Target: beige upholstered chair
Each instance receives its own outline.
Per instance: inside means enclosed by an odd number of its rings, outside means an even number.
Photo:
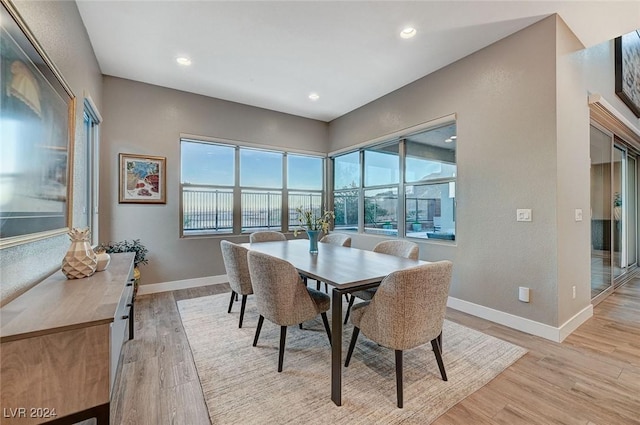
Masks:
[[[281,326],[278,368],[278,372],[282,371],[287,326],[296,325],[316,317],[320,313],[331,344],[331,334],[326,312],[330,307],[330,299],[328,295],[311,288],[306,287],[294,266],[286,261],[255,251],[249,251],[248,256],[249,270],[259,314],[259,320],[256,330],[253,346],[257,344],[264,318]]]
[[[257,231],[259,232],[254,232],[250,234],[250,243],[262,242],[277,241],[284,241],[287,239],[283,233],[275,231]]]
[[[324,236],[320,241],[320,242],[347,247],[351,247],[351,237],[344,234],[338,233],[331,233]]]
[[[419,257],[419,246],[414,242],[403,240],[388,240],[379,243],[374,247],[373,252],[383,253],[400,257],[417,260]],[[364,300],[371,300],[377,289],[377,287],[365,290],[354,292],[350,299],[345,316],[344,323],[345,325],[348,321],[349,316],[354,300],[354,296]]]
[[[228,313],[231,313],[232,305],[238,294],[242,295],[242,299],[239,323],[239,328],[242,328],[243,319],[248,295],[253,294],[253,290],[248,268],[247,255],[248,250],[241,246],[222,239],[220,244],[225,267],[230,286],[232,290],[231,297],[229,304]]]
[[[337,233],[330,233],[321,238],[319,242],[326,243],[346,247],[351,247],[351,237],[343,234]],[[316,289],[320,290],[321,281],[317,281],[316,285]],[[328,286],[325,281],[325,292],[328,292]]]
[[[352,337],[344,367],[348,367],[360,330],[368,338],[382,346],[395,349],[396,367],[397,404],[400,409],[403,405],[402,359],[403,351],[431,342],[442,379],[448,381],[442,359],[441,338],[452,271],[452,263],[448,261],[441,261],[393,272],[383,280],[371,301],[356,304],[353,308],[351,320],[354,326]]]

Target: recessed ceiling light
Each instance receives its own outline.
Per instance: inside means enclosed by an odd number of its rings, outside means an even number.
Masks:
[[[180,65],[185,66],[190,66],[192,62],[188,57],[184,57],[182,56],[176,58],[176,62]]]
[[[411,27],[406,27],[408,28],[404,28],[400,33],[400,37],[404,39],[408,39],[413,37],[415,36],[417,32],[415,28]]]
[[[456,140],[458,138],[456,137],[458,136],[454,135],[450,137],[452,140]]]
[[[444,140],[445,143],[449,143],[453,142],[453,138],[448,138]]]
[[[309,94],[308,98],[313,101],[317,101],[318,100],[320,96],[317,93],[313,92]]]

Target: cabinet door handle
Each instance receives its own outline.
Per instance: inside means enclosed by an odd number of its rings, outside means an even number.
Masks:
[[[125,320],[129,319],[129,316],[128,315],[125,315],[121,316],[122,321],[123,320]]]
[[[133,284],[134,283],[130,282],[126,284],[127,287],[131,287]]]
[[[133,303],[130,303],[126,304],[126,307],[132,307],[133,305]]]

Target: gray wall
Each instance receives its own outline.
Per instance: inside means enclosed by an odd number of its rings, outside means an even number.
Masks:
[[[85,202],[86,183],[84,136],[82,116],[84,96],[89,94],[100,109],[102,94],[102,77],[86,31],[79,14],[75,2],[16,1],[15,6],[41,45],[70,86],[76,97],[74,166],[73,181],[73,211],[72,222],[74,227],[86,227],[87,219],[82,209]],[[0,252],[0,304],[5,304],[59,268],[63,257],[69,246],[69,241],[67,235],[63,235],[5,249]]]
[[[557,220],[556,85],[556,20],[551,17],[373,102],[330,123],[330,151],[343,148],[453,113],[457,114],[457,161],[458,166],[457,195],[457,240],[455,245],[436,243],[421,243],[421,258],[429,260],[449,259],[454,262],[454,276],[451,291],[453,297],[551,325],[557,325]],[[516,222],[516,208],[532,208],[534,220],[530,223]],[[532,302],[528,304],[517,301],[519,285],[532,288]],[[375,243],[375,236],[359,236],[354,239],[354,246],[368,247]]]
[[[142,284],[154,283],[225,274],[225,270],[220,256],[219,237],[193,238],[180,238],[179,201],[180,161],[180,134],[185,133],[245,142],[323,153],[327,152],[328,125],[322,122],[156,86],[105,76],[104,81],[104,124],[102,128],[100,205],[100,241],[139,239],[149,248],[149,264],[141,267]],[[119,153],[144,154],[167,157],[167,205],[118,204],[118,157]],[[238,236],[228,238],[235,241],[248,241],[247,237]]]

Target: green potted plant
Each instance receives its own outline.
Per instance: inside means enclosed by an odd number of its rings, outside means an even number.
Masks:
[[[105,252],[109,254],[116,253],[122,253],[131,252],[135,253],[134,262],[134,297],[137,290],[140,280],[141,273],[140,275],[139,265],[145,264],[149,263],[146,257],[148,253],[147,249],[138,238],[130,241],[126,240],[117,242],[100,243],[95,250],[97,252]]]
[[[409,219],[406,221],[412,221],[412,226],[411,224],[412,229],[414,232],[418,232],[422,230],[422,224],[418,221],[417,212],[418,211],[411,211],[409,214]]]

